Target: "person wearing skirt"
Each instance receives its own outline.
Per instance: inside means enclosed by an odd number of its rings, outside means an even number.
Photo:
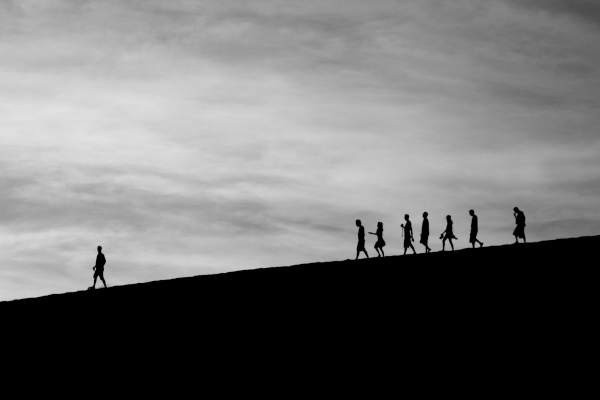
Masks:
[[[442,242],[443,246],[442,251],[445,251],[445,245],[446,241],[449,241],[452,251],[454,251],[453,240],[458,238],[454,235],[453,230],[453,223],[452,219],[450,215],[447,215],[446,219],[447,223],[445,231],[440,235],[440,239],[442,239]]]
[[[429,226],[428,213],[429,212],[424,212],[423,215],[423,220],[421,233],[420,238],[420,243],[425,246],[426,253],[427,253],[431,252],[431,248],[428,245],[428,240],[430,232]]]
[[[375,235],[377,236],[377,240],[374,247],[377,252],[379,258],[380,257],[385,257],[383,248],[386,244],[383,238],[383,224],[382,222],[378,222],[376,232],[369,232],[369,234]]]

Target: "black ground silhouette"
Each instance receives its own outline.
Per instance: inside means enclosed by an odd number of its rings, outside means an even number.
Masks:
[[[209,316],[236,315],[250,312],[256,316],[280,318],[282,309],[287,316],[296,313],[335,318],[350,314],[354,320],[384,313],[391,320],[403,316],[412,316],[430,321],[435,317],[458,322],[459,317],[469,318],[468,323],[495,315],[501,319],[511,313],[514,321],[521,319],[526,323],[550,313],[557,313],[575,297],[585,296],[579,289],[587,284],[594,270],[596,250],[600,245],[600,236],[511,245],[424,254],[309,264],[285,267],[266,268],[129,285],[4,302],[0,302],[0,311],[25,313],[50,312],[56,315],[66,315],[84,310],[84,314],[98,313],[109,319],[150,313],[156,318],[181,313]]]
[[[319,370],[327,376],[334,370],[351,370],[359,376],[371,371],[393,383],[400,375],[423,393],[477,391],[481,384],[494,393],[514,394],[518,385],[527,384],[532,395],[541,386],[592,373],[583,363],[589,356],[596,323],[596,257],[600,236],[435,253],[271,268],[145,283],[0,303],[4,332],[27,332],[28,340],[4,341],[14,347],[20,341],[27,342],[21,349],[32,347],[55,348],[58,357],[66,352],[82,354],[97,351],[100,358],[109,353],[114,364],[116,354],[128,354],[127,359],[146,360],[162,370],[184,358],[209,367],[216,362],[227,372],[243,359],[244,371],[253,370],[267,358],[271,369],[285,366],[312,372]],[[563,389],[572,394],[578,386],[565,385]],[[342,384],[351,387],[347,374]]]

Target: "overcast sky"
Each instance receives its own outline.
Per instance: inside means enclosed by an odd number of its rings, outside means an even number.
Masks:
[[[435,250],[445,214],[453,214],[460,248],[467,246],[469,207],[479,211],[481,239],[488,244],[510,243],[513,225],[512,206],[519,205],[527,215],[529,240],[600,233],[600,134],[600,2],[579,0],[415,1],[356,0],[250,1],[132,1],[0,0],[0,300],[82,289],[90,285],[96,245],[103,244],[108,261],[106,273],[109,285],[254,267],[353,258],[356,244],[355,218],[362,218],[368,230],[375,230],[378,219],[384,222],[388,254],[401,251],[401,217],[408,211],[419,231],[422,211],[429,210]]]

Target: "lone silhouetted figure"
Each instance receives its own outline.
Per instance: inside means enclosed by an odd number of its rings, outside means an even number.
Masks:
[[[107,286],[106,282],[104,278],[104,267],[106,263],[106,259],[102,251],[102,247],[98,245],[97,250],[98,254],[97,254],[95,266],[93,267],[94,273],[93,277],[94,281],[93,282],[93,286],[89,289],[95,289],[98,277],[103,282],[105,289]]]
[[[453,223],[452,219],[450,215],[447,215],[446,219],[447,221],[447,225],[445,231],[440,235],[440,239],[442,239],[443,248],[442,251],[445,251],[445,245],[446,241],[450,241],[449,242],[453,252],[454,250],[453,241],[451,240],[458,238],[454,235],[453,230]]]
[[[478,243],[480,247],[483,247],[483,242],[482,242],[477,239],[478,231],[478,218],[473,209],[471,209],[468,214],[472,217],[471,222],[471,226],[469,242],[471,243],[473,248],[475,248],[475,244]]]
[[[378,222],[377,227],[377,229],[375,233],[371,232],[368,233],[377,236],[377,240],[374,247],[377,252],[379,258],[380,257],[384,257],[384,253],[383,248],[386,244],[383,238],[383,224],[382,222]]]
[[[421,233],[420,238],[420,243],[424,245],[427,253],[431,252],[431,248],[428,245],[428,240],[430,232],[429,226],[428,213],[429,212],[424,212],[423,215],[423,220]]]
[[[358,218],[356,221],[356,225],[358,228],[358,242],[357,247],[356,260],[358,259],[360,252],[364,252],[364,253],[368,259],[369,258],[368,254],[365,248],[365,230],[360,220]]]
[[[412,249],[414,254],[416,254],[416,251],[413,245],[414,238],[413,235],[412,224],[407,213],[404,215],[405,223],[400,226],[403,228],[404,244],[404,254],[405,256],[407,251],[410,247]]]
[[[526,243],[526,239],[525,232],[526,221],[525,214],[517,207],[513,208],[515,218],[516,226],[515,230],[512,232],[515,237],[515,244],[519,244],[519,239],[523,239],[523,243]]]

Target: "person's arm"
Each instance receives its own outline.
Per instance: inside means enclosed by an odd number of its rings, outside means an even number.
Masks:
[[[378,234],[371,232],[367,232],[372,235],[376,235]]]

